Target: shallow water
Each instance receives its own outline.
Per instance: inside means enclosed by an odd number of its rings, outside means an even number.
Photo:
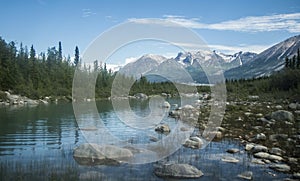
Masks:
[[[139,164],[123,164],[116,166],[107,166],[103,165],[95,166],[87,166],[79,165],[73,158],[72,154],[75,147],[87,141],[83,134],[78,128],[71,103],[61,103],[57,104],[41,105],[34,107],[19,107],[15,106],[7,107],[0,107],[0,180],[77,180],[81,179],[104,180],[163,180],[154,174],[154,170],[157,163]],[[282,179],[290,176],[269,169],[264,165],[256,165],[251,163],[252,156],[243,151],[234,155],[226,153],[227,148],[235,148],[244,149],[243,145],[240,145],[238,141],[228,139],[224,139],[219,142],[212,142],[206,147],[202,149],[191,149],[182,147],[174,153],[162,160],[162,162],[185,163],[193,165],[202,171],[205,174],[199,179],[204,180],[238,180],[237,175],[245,171],[253,171],[253,180],[259,180]],[[107,130],[119,139],[123,141],[135,144],[144,143],[150,143],[150,137],[155,137],[161,139],[166,136],[158,133],[151,129],[135,129],[130,127],[123,122],[119,120],[113,109],[110,101],[98,101],[97,105],[100,115]],[[148,102],[130,101],[131,108],[136,114],[146,116],[150,113],[147,106]],[[223,156],[233,156],[241,161],[238,163],[228,163],[220,161]],[[171,118],[164,116],[163,122],[167,123],[173,129],[178,122]],[[174,104],[179,100],[169,100]],[[84,117],[89,118],[89,113]]]

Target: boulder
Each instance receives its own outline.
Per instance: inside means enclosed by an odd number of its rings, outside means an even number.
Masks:
[[[189,140],[188,138],[184,144],[185,147],[187,147],[195,149],[202,148],[200,147],[204,144],[203,143],[202,139],[196,136],[192,137],[189,138]]]
[[[259,141],[263,141],[266,140],[266,137],[264,133],[260,133],[255,136],[255,140]]]
[[[276,170],[276,171],[285,172],[289,172],[290,170],[290,166],[289,166],[286,164],[273,164],[269,166],[270,168]]]
[[[253,173],[250,171],[246,171],[242,173],[237,176],[237,177],[248,180],[252,180]]]
[[[265,152],[257,152],[259,153],[255,153],[254,156],[254,157],[264,159],[269,159],[267,158],[271,155]]]
[[[187,164],[165,164],[160,167],[155,169],[155,174],[160,177],[165,177],[182,178],[198,178],[204,175],[203,174],[203,173],[195,167]]]
[[[279,156],[282,156],[283,150],[279,149],[281,148],[274,147],[270,149],[269,152],[271,154]]]
[[[136,93],[134,96],[135,98],[143,100],[148,99],[148,96],[146,94],[140,93]]]
[[[290,108],[288,109],[296,110],[298,106],[298,103],[290,103],[288,107]]]
[[[254,145],[254,148],[253,146],[252,150],[254,153],[261,152],[267,152],[268,150],[269,149],[265,146],[261,145]]]
[[[240,162],[239,161],[239,160],[233,157],[225,156],[221,159],[223,162],[236,163]]]
[[[90,143],[86,143],[79,146],[74,149],[73,155],[76,161],[80,164],[87,165],[108,164],[117,164],[127,160],[131,158],[133,155],[131,151],[127,149],[111,145],[101,145]]]
[[[233,154],[234,154],[240,151],[239,149],[235,148],[230,148],[232,149],[228,149],[226,152]]]
[[[294,115],[291,112],[283,110],[279,110],[271,113],[271,118],[277,121],[292,121],[293,123],[294,119]]]
[[[162,124],[164,125],[160,125],[155,128],[155,131],[163,133],[169,133],[171,131],[168,125],[166,124]]]
[[[256,144],[250,143],[248,144],[246,144],[245,149],[247,151],[248,151],[252,150],[255,145]]]
[[[172,106],[166,101],[165,101],[162,106],[164,108],[170,108]]]

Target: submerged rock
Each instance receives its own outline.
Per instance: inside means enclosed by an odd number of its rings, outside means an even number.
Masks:
[[[165,164],[155,170],[155,174],[160,177],[164,177],[183,178],[198,178],[202,176],[204,176],[203,175],[202,171],[197,169],[196,167],[186,164]]]
[[[108,165],[113,164],[117,164],[123,161],[127,160],[133,156],[132,152],[130,150],[111,145],[101,145],[90,143],[86,143],[81,145],[74,149],[73,155],[76,161],[80,164],[87,165],[108,164]]]
[[[221,159],[223,162],[236,163],[240,162],[239,161],[239,160],[233,157],[225,156]]]
[[[190,137],[189,140],[188,138],[184,144],[185,147],[187,147],[195,149],[201,148],[201,147],[203,144],[203,142],[201,138],[194,136],[195,137]]]
[[[164,108],[170,108],[172,106],[168,103],[170,102],[165,101],[162,106]]]
[[[157,126],[155,129],[155,131],[163,133],[169,133],[171,131],[168,125],[166,124],[162,124],[164,125]]]
[[[242,173],[237,176],[237,177],[242,178],[247,180],[251,180],[253,175],[254,174],[250,171],[246,171]]]
[[[239,152],[240,150],[236,148],[231,148],[230,150],[229,148],[226,152],[233,154]]]

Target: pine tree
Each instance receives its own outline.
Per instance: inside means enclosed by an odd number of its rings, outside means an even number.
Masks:
[[[292,63],[291,67],[294,69],[296,65],[296,55],[294,55],[292,59]]]
[[[287,56],[285,59],[285,67],[288,68],[289,68],[289,58]]]
[[[79,62],[79,49],[77,45],[75,48],[75,52],[74,65],[77,66]]]
[[[297,68],[300,68],[300,51],[298,47],[297,56]]]
[[[58,54],[58,62],[61,62],[62,60],[62,46],[61,41],[59,41]]]

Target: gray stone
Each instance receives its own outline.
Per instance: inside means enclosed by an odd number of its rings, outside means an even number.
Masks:
[[[255,164],[260,164],[264,165],[266,163],[260,159],[252,159],[252,161],[251,162]]]
[[[275,147],[271,148],[269,151],[269,153],[272,154],[276,155],[281,156],[283,152],[284,151],[279,148]]]
[[[148,96],[146,94],[140,93],[136,93],[134,96],[135,98],[143,100],[148,99]]]
[[[270,160],[274,162],[282,161],[284,159],[280,156],[270,154],[268,158]]]
[[[155,170],[155,174],[160,177],[164,177],[183,178],[198,178],[204,175],[203,174],[203,173],[195,167],[187,164],[165,164]]]
[[[293,122],[294,120],[294,116],[291,112],[283,110],[279,110],[271,113],[271,118],[277,121],[289,121]]]
[[[268,159],[270,155],[271,154],[269,154],[265,152],[257,152],[259,153],[255,153],[254,156],[254,157],[264,159]]]
[[[248,151],[252,150],[255,145],[256,144],[250,143],[248,144],[246,144],[245,149],[247,151]]]
[[[228,149],[226,152],[233,154],[234,154],[240,151],[239,149],[235,148],[230,148],[232,149]]]
[[[269,166],[270,168],[281,172],[289,172],[290,170],[290,166],[289,166],[286,164],[273,164]]]
[[[254,148],[253,146],[252,150],[254,153],[261,152],[267,152],[268,148],[266,146],[260,145],[254,145]]]
[[[162,106],[164,108],[170,108],[172,106],[166,101],[165,101]]]
[[[250,171],[246,171],[242,173],[237,176],[237,177],[242,178],[247,180],[251,180],[253,175],[254,174]]]
[[[75,148],[74,151],[73,155],[76,161],[80,163],[89,165],[90,164],[114,164],[122,162],[127,160],[133,156],[132,152],[130,150],[111,145],[101,145],[90,143],[85,143]]]
[[[233,157],[225,156],[221,159],[223,162],[236,163],[240,162],[239,161],[239,160]]]
[[[285,140],[289,137],[288,136],[287,134],[273,134],[269,136],[269,140],[272,141]]]
[[[166,124],[162,124],[164,125],[157,126],[155,129],[155,131],[163,133],[169,133],[171,131],[168,125]]]
[[[297,108],[297,103],[290,103],[288,107],[290,108],[288,109],[296,110]]]
[[[261,133],[257,134],[255,138],[256,140],[261,141],[266,140],[266,137],[264,133]]]
[[[275,108],[278,109],[282,109],[284,108],[280,105],[276,105]]]

